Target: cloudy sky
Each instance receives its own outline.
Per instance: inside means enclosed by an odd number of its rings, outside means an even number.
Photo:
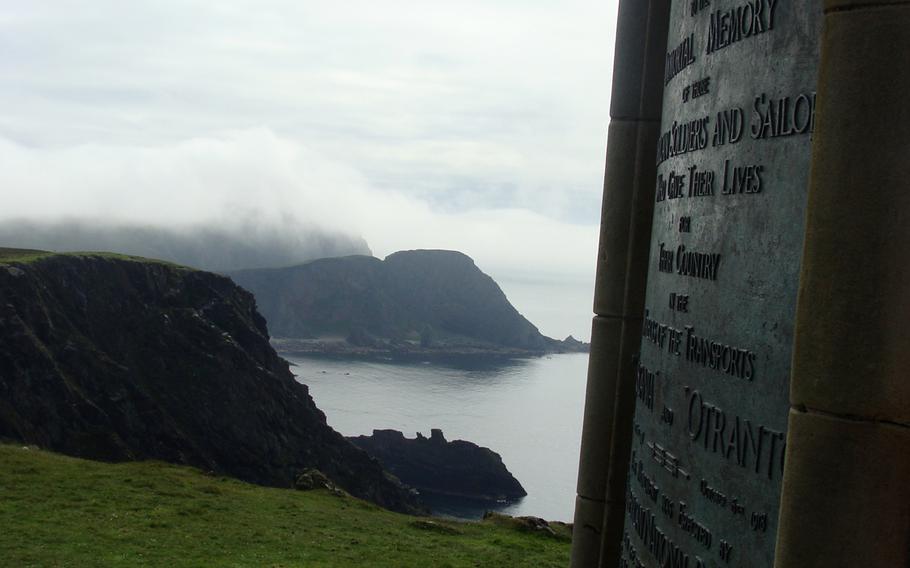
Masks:
[[[517,307],[551,336],[588,336],[609,99],[616,0],[383,0],[217,0],[0,0],[0,217],[56,218],[60,216],[175,225],[198,223],[230,224],[252,216],[266,223],[288,220],[364,236],[377,256],[415,247],[463,250],[500,282]]]

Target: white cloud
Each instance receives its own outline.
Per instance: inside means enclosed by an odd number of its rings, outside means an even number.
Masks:
[[[170,143],[231,130],[266,127],[343,162],[351,162],[377,186],[420,195],[438,207],[481,208],[506,185],[517,187],[511,198],[546,215],[597,221],[591,206],[569,204],[547,197],[565,190],[595,206],[600,188],[608,104],[615,4],[590,0],[555,2],[479,1],[377,2],[250,1],[33,1],[26,3],[7,2],[0,23],[0,108],[16,110],[0,114],[0,135],[34,146]]]
[[[7,205],[0,217],[47,220],[68,217],[105,219],[111,222],[178,226],[201,224],[239,225],[252,216],[265,223],[281,224],[288,217],[312,226],[363,235],[379,256],[408,248],[442,248],[462,250],[482,264],[512,274],[585,274],[593,263],[595,226],[565,223],[526,209],[488,209],[440,213],[421,200],[405,193],[375,189],[360,172],[265,129],[232,132],[218,138],[193,139],[170,146],[138,147],[90,145],[59,149],[33,149],[0,139],[0,169],[4,182],[0,188],[0,197]]]
[[[499,280],[508,294],[511,285],[519,295],[527,281],[558,283],[574,286],[590,281],[595,259],[597,226],[566,223],[526,209],[480,209],[442,213],[413,195],[374,188],[360,172],[265,129],[230,132],[221,137],[194,139],[167,146],[141,147],[91,145],[53,149],[34,149],[0,139],[0,200],[8,204],[0,219],[54,220],[65,217],[95,220],[105,223],[154,225],[180,228],[204,225],[247,230],[252,226],[280,226],[293,224],[364,236],[377,257],[399,250],[429,248],[460,250],[472,257],[481,268]],[[584,335],[585,320],[580,316],[574,328],[561,327],[549,333]],[[535,322],[545,325],[533,315],[548,306],[518,306]],[[544,304],[560,301],[554,298],[541,298]]]
[[[234,220],[249,210],[277,220],[286,215],[361,233],[379,255],[401,248],[434,247],[464,250],[493,276],[565,274],[591,279],[602,181],[616,3],[596,0],[430,0],[424,1],[204,0],[0,0],[0,189],[7,204],[13,194],[14,210],[30,215],[95,215],[179,224],[206,218]]]

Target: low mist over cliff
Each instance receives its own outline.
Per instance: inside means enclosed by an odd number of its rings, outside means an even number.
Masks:
[[[38,249],[65,252],[98,250],[165,260],[205,270],[219,271],[292,265],[320,258],[371,253],[365,239],[342,233],[334,233],[290,222],[285,224],[264,226],[252,221],[227,225],[199,223],[181,227],[147,224],[109,223],[78,219],[42,221],[15,219],[0,223],[0,246]]]

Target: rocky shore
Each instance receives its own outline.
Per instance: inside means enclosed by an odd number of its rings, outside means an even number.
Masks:
[[[511,359],[540,357],[550,354],[575,353],[587,353],[591,345],[576,340],[570,336],[565,341],[554,343],[550,349],[529,349],[477,344],[448,344],[425,347],[416,342],[399,342],[377,341],[366,344],[355,344],[342,339],[325,339],[271,338],[271,344],[280,353],[307,355],[348,356],[354,358],[390,358],[398,360],[427,360],[456,358],[504,358]]]

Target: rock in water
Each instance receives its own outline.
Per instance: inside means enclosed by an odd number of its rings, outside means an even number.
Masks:
[[[0,270],[0,439],[17,440],[75,456],[107,460],[159,459],[266,485],[291,487],[300,471],[315,468],[351,494],[399,511],[415,511],[416,501],[410,493],[391,480],[377,463],[330,428],[308,393],[269,344],[265,320],[258,313],[252,296],[225,277],[158,262],[90,254],[82,255],[53,255],[28,262],[0,261],[16,270]]]
[[[446,441],[440,429],[433,429],[429,439],[418,433],[416,440],[405,438],[402,432],[394,430],[374,430],[372,435],[347,438],[381,462],[383,466],[405,483],[423,492],[493,501],[514,499],[528,495],[520,484],[509,472],[498,454],[487,448],[465,441],[457,440],[450,442]]]

